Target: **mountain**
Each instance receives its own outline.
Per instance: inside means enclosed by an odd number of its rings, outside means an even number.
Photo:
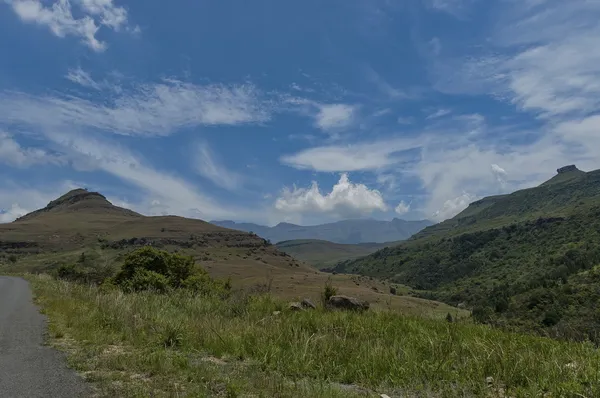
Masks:
[[[359,219],[347,220],[312,226],[303,226],[287,223],[281,223],[273,227],[269,227],[248,223],[236,223],[232,221],[212,221],[213,224],[224,227],[249,232],[253,232],[262,237],[276,243],[284,241],[302,239],[310,239],[323,240],[335,243],[347,244],[370,243],[381,243],[404,240],[431,224],[429,220],[408,221],[395,218],[390,221],[383,221],[367,219]]]
[[[521,330],[532,330],[558,337],[588,339],[600,342],[596,331],[600,328],[600,292],[597,288],[600,276],[600,170],[585,173],[572,166],[560,169],[555,177],[539,186],[505,195],[486,198],[473,203],[456,217],[425,229],[409,240],[396,246],[383,249],[359,259],[340,262],[329,271],[354,273],[383,278],[419,289],[421,296],[439,300],[455,305],[461,303],[473,309],[475,317],[481,321]]]
[[[297,259],[305,262],[321,269],[322,268],[330,267],[341,261],[361,257],[369,254],[387,246],[392,246],[398,244],[398,242],[376,243],[342,244],[322,240],[308,239],[300,239],[296,240],[284,241],[275,244],[279,250],[288,254]]]
[[[281,251],[264,239],[249,233],[222,227],[201,220],[172,216],[149,217],[114,205],[101,194],[77,188],[52,201],[46,206],[7,224],[0,224],[0,272],[52,272],[62,265],[80,263],[86,265],[86,272],[99,272],[105,269],[109,271],[119,266],[124,254],[138,247],[149,245],[190,255],[215,278],[231,278],[235,288],[270,289],[273,294],[288,299],[307,297],[318,300],[324,285],[331,275],[321,272]],[[435,314],[444,314],[450,307],[427,300],[413,297],[389,296],[389,284],[367,279],[359,281],[355,276],[335,275],[332,281],[341,293],[366,299],[375,305],[386,305],[390,299],[392,307],[405,312]]]

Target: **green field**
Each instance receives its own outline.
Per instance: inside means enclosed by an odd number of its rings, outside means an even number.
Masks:
[[[594,397],[600,394],[600,352],[590,344],[561,342],[544,338],[504,332],[485,326],[403,316],[384,310],[364,313],[329,311],[323,309],[290,313],[284,303],[264,294],[256,295],[234,292],[227,298],[208,295],[196,297],[185,290],[163,295],[146,292],[126,294],[119,291],[60,281],[42,275],[29,277],[38,302],[50,319],[50,343],[68,353],[69,363],[93,383],[101,397],[156,397],[339,397],[378,396],[383,393],[393,397],[463,397],[467,396],[512,397]]]

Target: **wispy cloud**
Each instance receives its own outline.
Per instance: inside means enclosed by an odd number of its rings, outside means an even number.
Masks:
[[[65,164],[65,159],[63,156],[52,154],[41,148],[25,148],[20,144],[9,134],[0,130],[0,162],[13,167],[24,168],[36,165],[48,164],[61,165]]]
[[[300,169],[310,169],[322,172],[345,172],[363,170],[374,170],[401,162],[408,157],[402,152],[420,147],[418,142],[425,142],[426,138],[422,137],[418,141],[414,139],[399,139],[357,143],[350,145],[340,145],[320,146],[307,149],[291,155],[285,155],[281,157],[282,163]]]
[[[339,181],[332,188],[331,192],[322,194],[317,182],[313,182],[310,188],[285,188],[275,202],[276,209],[287,214],[306,215],[312,215],[324,213],[334,217],[347,217],[362,216],[377,211],[386,211],[387,207],[380,192],[369,188],[363,184],[352,183],[347,174],[342,174]]]
[[[89,168],[107,173],[142,190],[148,198],[145,205],[146,213],[151,206],[161,205],[163,213],[177,214],[206,219],[233,217],[237,213],[244,213],[239,209],[231,209],[200,193],[194,185],[172,174],[155,169],[144,160],[133,154],[124,147],[108,142],[77,134],[54,133],[47,133],[48,138],[60,145],[71,158],[86,160]]]
[[[108,44],[97,39],[96,35],[101,26],[117,31],[126,26],[128,17],[126,10],[113,4],[112,0],[74,0],[73,3],[77,5],[77,13],[82,17],[74,17],[71,2],[67,0],[58,0],[51,5],[39,0],[5,0],[22,21],[48,27],[52,33],[58,37],[64,37],[68,35],[78,37],[89,47],[95,51],[104,51]]]
[[[80,68],[70,69],[65,77],[72,82],[80,85],[84,87],[91,88],[97,90],[101,90],[101,84],[95,81],[90,75],[90,74],[79,67]]]
[[[451,110],[442,108],[443,109],[439,109],[432,113],[427,116],[426,119],[428,119],[428,120],[440,118],[448,115],[451,114],[452,111]]]
[[[211,149],[206,142],[199,142],[196,146],[194,154],[194,163],[196,171],[201,175],[209,180],[216,185],[230,191],[238,191],[244,186],[244,180],[241,175],[228,169],[215,154]]]
[[[316,126],[322,130],[327,131],[342,129],[351,125],[354,119],[356,108],[353,106],[345,104],[324,104],[319,106],[319,110],[315,119]]]
[[[134,89],[125,91],[108,101],[97,103],[83,98],[71,96],[35,96],[18,92],[0,92],[0,121],[29,126],[40,126],[62,128],[66,126],[87,129],[92,129],[127,135],[170,135],[178,129],[203,125],[234,125],[263,122],[270,118],[270,105],[262,99],[258,90],[253,85],[214,85],[200,86],[175,80],[166,80],[159,83],[138,85]]]

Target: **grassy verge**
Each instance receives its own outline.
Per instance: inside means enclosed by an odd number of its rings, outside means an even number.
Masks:
[[[184,291],[168,295],[146,293],[126,294],[54,280],[44,276],[29,276],[38,303],[49,317],[51,343],[68,352],[71,365],[96,384],[101,396],[136,396],[319,397],[379,396],[375,392],[396,396],[456,396],[527,397],[600,396],[600,353],[590,344],[566,343],[532,336],[506,333],[483,326],[399,316],[386,311],[363,313],[329,312],[322,310],[289,313],[283,303],[266,296],[235,294],[226,300],[216,297],[196,297]]]

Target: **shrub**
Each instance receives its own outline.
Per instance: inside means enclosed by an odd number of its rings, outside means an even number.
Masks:
[[[114,284],[127,288],[130,281],[132,281],[138,270],[145,270],[163,276],[167,282],[167,285],[174,288],[182,287],[185,280],[193,274],[194,262],[193,258],[171,253],[148,246],[130,252],[126,257],[120,271],[115,277]],[[142,273],[137,276],[139,278],[156,278],[150,274]]]
[[[13,263],[13,264],[17,262],[17,256],[13,254],[9,255],[8,258],[9,262]]]
[[[337,290],[332,284],[331,278],[328,278],[323,291],[321,295],[321,300],[324,308],[325,307],[326,307],[330,297],[334,296],[337,294]]]
[[[126,291],[140,291],[149,290],[161,293],[166,292],[169,288],[169,281],[165,276],[153,271],[141,268],[137,268],[131,279],[126,281],[122,286]]]

